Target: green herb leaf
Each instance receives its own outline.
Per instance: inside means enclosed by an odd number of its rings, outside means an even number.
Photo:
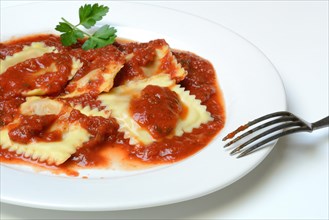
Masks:
[[[95,25],[97,21],[99,21],[108,13],[109,9],[107,6],[104,6],[96,4],[92,5],[88,4],[85,5],[80,7],[79,12],[80,23],[78,23],[84,26],[84,27],[88,29]]]
[[[100,48],[113,43],[115,41],[116,35],[116,29],[108,25],[104,25],[99,29],[83,44],[82,48],[85,50],[86,50],[94,48]]]
[[[115,40],[116,35],[112,35],[107,38],[100,38],[92,36],[86,41],[85,42],[82,46],[83,49],[86,50],[94,48],[100,48],[113,43]]]
[[[117,31],[114,27],[110,27],[109,25],[104,25],[93,34],[92,37],[94,37],[106,40],[113,36],[115,36],[115,35]]]
[[[64,46],[69,46],[74,44],[77,43],[77,39],[81,39],[85,36],[84,35],[81,31],[77,30],[72,30],[60,35],[61,37],[61,41]]]
[[[96,41],[92,40],[92,38],[88,38],[90,39],[86,40],[82,46],[83,51],[84,50],[88,50],[91,49],[96,48],[97,44]]]
[[[108,25],[104,25],[92,34],[87,33],[78,28],[79,25],[81,25],[88,29],[95,25],[97,21],[101,20],[107,13],[109,9],[107,6],[100,5],[96,4],[93,5],[87,4],[79,8],[79,16],[80,22],[78,25],[74,25],[69,22],[62,17],[63,22],[59,22],[59,24],[54,28],[61,33],[61,41],[64,46],[69,46],[77,43],[77,40],[85,37],[89,38],[85,42],[82,47],[85,50],[103,47],[107,45],[111,44],[115,41],[116,35],[116,29]]]
[[[69,32],[73,30],[71,26],[66,23],[62,22],[60,22],[59,25],[56,26],[55,30],[59,31],[60,32]]]

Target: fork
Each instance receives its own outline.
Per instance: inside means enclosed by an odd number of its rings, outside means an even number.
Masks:
[[[237,157],[238,158],[245,156],[255,151],[263,146],[269,142],[279,138],[283,136],[299,132],[309,132],[329,126],[329,116],[322,119],[313,123],[306,122],[306,121],[289,112],[285,111],[279,111],[281,112],[276,112],[263,116],[251,121],[246,124],[239,127],[235,130],[224,137],[221,141],[225,141],[229,139],[233,139],[224,145],[224,148],[226,148],[257,131],[261,131],[263,129],[270,128],[250,139],[241,144],[231,151],[230,155],[234,155],[240,153]],[[246,149],[247,146],[258,140],[260,140],[259,142]],[[234,138],[236,134],[241,132],[246,131],[238,137]],[[258,125],[256,124],[260,123],[257,127],[251,128],[251,126]]]

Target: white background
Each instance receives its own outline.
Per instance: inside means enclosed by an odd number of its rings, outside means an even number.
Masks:
[[[125,211],[105,212],[76,212],[44,210],[15,206],[1,203],[1,219],[325,219],[329,219],[328,202],[329,193],[328,172],[329,163],[328,158],[328,129],[322,129],[311,134],[302,133],[280,139],[273,151],[259,166],[246,176],[235,183],[219,191],[204,197],[185,202],[159,207]],[[328,1],[179,1],[155,1],[148,4],[158,5],[183,11],[203,17],[221,24],[241,35],[250,41],[263,51],[276,67],[281,75],[286,91],[288,103],[288,110],[300,116],[309,121],[314,121],[329,115],[328,96]],[[8,6],[28,3],[28,1],[1,1],[1,9]],[[204,33],[204,41],[206,38],[208,33]],[[195,27],[196,33],[199,27]]]

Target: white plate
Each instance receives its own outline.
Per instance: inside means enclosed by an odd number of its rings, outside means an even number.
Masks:
[[[1,202],[33,207],[66,210],[121,210],[155,206],[187,200],[202,196],[223,188],[244,176],[258,165],[268,154],[275,144],[274,141],[270,146],[247,157],[239,159],[229,156],[229,152],[223,149],[221,139],[224,134],[251,119],[272,112],[286,109],[286,103],[284,89],[280,78],[276,70],[268,59],[255,46],[236,34],[222,26],[195,16],[168,9],[138,3],[116,2],[109,3],[110,11],[104,22],[117,27],[119,36],[140,41],[145,41],[157,38],[165,38],[172,47],[191,51],[210,60],[216,69],[220,85],[223,91],[226,105],[227,121],[223,130],[208,146],[195,155],[178,163],[150,170],[133,172],[113,171],[90,171],[88,179],[62,177],[42,174],[29,171],[20,167],[1,165]],[[80,2],[47,2],[6,8],[1,11],[1,42],[13,36],[52,31],[62,16],[71,21],[78,21],[78,8],[83,4]]]

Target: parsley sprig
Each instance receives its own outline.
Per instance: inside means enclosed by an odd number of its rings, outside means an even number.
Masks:
[[[79,9],[79,24],[75,25],[71,24],[70,22],[63,18],[61,18],[63,22],[59,22],[55,29],[63,34],[60,35],[61,41],[64,46],[69,46],[77,43],[77,40],[87,37],[87,39],[82,46],[82,49],[87,50],[89,49],[100,48],[110,44],[114,43],[116,36],[116,29],[107,25],[100,27],[97,31],[92,34],[90,34],[78,28],[81,24],[84,28],[89,29],[95,25],[97,21],[99,21],[108,13],[109,9],[107,6],[99,5],[97,3],[92,5],[88,4],[83,5]]]

